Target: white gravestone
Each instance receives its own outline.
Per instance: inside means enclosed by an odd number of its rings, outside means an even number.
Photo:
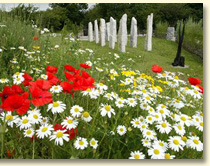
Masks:
[[[147,21],[147,31],[145,43],[145,50],[150,51],[152,51],[152,41],[153,27],[153,13],[152,13],[148,16]]]
[[[91,43],[93,40],[93,26],[91,22],[89,22],[88,27],[88,39]]]
[[[99,36],[98,23],[96,19],[94,22],[94,30],[95,40],[96,44],[99,43]]]
[[[110,28],[109,43],[109,47],[113,49],[115,48],[116,36],[117,36],[116,33],[116,20],[114,20],[111,16],[110,18]]]
[[[132,18],[131,25],[130,40],[130,45],[131,47],[135,47],[136,49],[137,45],[137,21],[133,16]]]
[[[105,20],[101,18],[100,21],[100,42],[101,46],[105,46],[106,42],[105,44],[106,29],[105,24]]]
[[[119,30],[118,35],[119,46],[119,50],[122,52],[126,52],[125,47],[127,44],[127,14],[124,14],[121,19],[120,22]]]

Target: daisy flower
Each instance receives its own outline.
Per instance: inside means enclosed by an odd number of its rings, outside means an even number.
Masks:
[[[108,93],[103,96],[109,100],[113,100],[113,97],[111,93]]]
[[[110,119],[111,117],[112,114],[115,115],[115,111],[114,110],[110,105],[107,104],[103,105],[102,103],[101,110],[101,114],[103,117],[107,115]]]
[[[98,146],[98,142],[99,141],[95,140],[95,138],[92,138],[89,143],[92,148],[93,146],[93,149],[96,149]]]
[[[51,131],[54,130],[52,125],[50,125],[44,124],[46,125],[42,125],[36,132],[37,132],[37,137],[41,139],[44,139],[42,138],[47,137],[51,135]]]
[[[116,106],[119,108],[125,107],[124,106],[124,100],[120,98],[118,98],[115,102]]]
[[[81,119],[87,122],[89,122],[93,119],[92,118],[88,112],[86,111],[82,114],[81,118],[83,118]]]
[[[148,128],[148,124],[144,123],[141,123],[140,126],[140,131],[142,131],[142,132],[146,129]]]
[[[154,113],[153,118],[154,116],[154,121],[158,122],[162,121],[162,117],[160,113]]]
[[[6,78],[1,78],[0,81],[0,83],[8,83],[10,81]]]
[[[69,130],[73,128],[74,130],[78,125],[78,121],[73,119],[71,116],[69,116],[65,118],[64,121],[60,124],[67,129],[69,129]]]
[[[175,155],[170,155],[169,153],[165,153],[165,159],[174,159],[175,157]]]
[[[21,84],[25,79],[23,78],[25,77],[17,77],[13,79],[13,83],[17,85]]]
[[[41,124],[42,125],[48,124],[48,120],[49,122],[48,117],[42,117]]]
[[[72,107],[70,111],[70,113],[71,113],[73,117],[79,117],[80,116],[82,111],[84,111],[84,109],[78,105],[76,105]]]
[[[50,92],[55,93],[59,93],[63,91],[63,88],[59,85],[53,85],[50,90]]]
[[[92,62],[91,61],[86,61],[85,64],[89,65],[87,66],[92,66]]]
[[[103,84],[104,83],[99,83],[95,85],[97,86],[96,87],[102,91],[109,89],[108,88],[108,86]]]
[[[118,125],[117,129],[117,133],[121,136],[125,134],[127,131],[126,127],[123,125]]]
[[[168,140],[169,144],[169,148],[170,148],[175,151],[179,152],[179,150],[183,150],[184,145],[185,147],[185,142],[180,138],[182,137],[176,136],[172,136],[174,137],[170,136]]]
[[[154,120],[154,117],[149,115],[150,116],[147,116],[145,121],[147,122],[145,123],[152,124],[153,124]]]
[[[150,140],[147,139],[143,139],[141,140],[144,147],[150,148],[151,146],[152,145]]]
[[[203,122],[199,122],[196,126],[196,127],[199,131],[203,132]]]
[[[137,101],[133,98],[129,98],[126,100],[128,105],[131,107],[135,107],[137,105]]]
[[[165,142],[160,140],[156,140],[153,142],[153,146],[162,148],[164,152],[168,149],[168,144]]]
[[[68,143],[69,139],[69,135],[64,133],[67,131],[66,130],[56,130],[58,131],[54,131],[52,135],[50,137],[50,141],[53,140],[55,140],[55,144],[57,145],[61,145],[62,147],[63,143],[63,140],[67,141]]]
[[[38,111],[31,111],[29,112],[28,110],[29,114],[28,116],[30,119],[32,124],[38,124],[42,121],[42,117],[40,112]]]
[[[74,145],[75,148],[78,149],[84,150],[86,147],[87,149],[88,143],[86,138],[78,137],[75,142]]]
[[[199,151],[203,151],[203,144],[199,139],[199,137],[195,136],[191,136],[191,138],[190,136],[188,140],[187,138],[186,146],[196,150]]]
[[[189,116],[184,114],[182,114],[179,116],[174,117],[177,119],[174,119],[178,122],[180,122],[183,126],[184,124],[189,127],[191,125],[191,121]]]
[[[14,80],[14,78],[23,77],[24,73],[17,72],[12,76]]]
[[[13,114],[11,113],[13,112],[10,111],[6,112],[6,116],[4,112],[1,113],[0,116],[1,114],[0,118],[3,122],[5,118],[5,122],[7,123],[7,125],[13,128],[13,125],[17,123],[18,123],[18,118],[19,120],[18,116],[11,115]]]
[[[151,156],[151,159],[164,159],[165,157],[163,149],[159,147],[153,146],[153,148],[150,148],[148,151],[148,155]]]
[[[134,128],[140,128],[140,123],[141,123],[139,118],[136,118],[132,120],[131,123]]]
[[[53,114],[58,113],[62,113],[66,108],[66,104],[65,104],[60,101],[55,101],[57,102],[50,103],[48,106],[48,107],[47,111],[51,110],[51,111]]]
[[[42,74],[41,73],[41,78],[45,80],[49,79],[48,78],[48,75]]]
[[[143,137],[146,139],[150,140],[154,140],[156,135],[156,133],[152,130],[146,129],[144,130],[143,131]]]
[[[176,133],[180,135],[181,136],[183,136],[185,133],[185,128],[183,124],[175,124],[173,127]]]
[[[145,156],[142,152],[138,151],[133,151],[135,152],[131,152],[130,155],[129,159],[144,159],[145,157]]]
[[[158,126],[157,124],[156,127],[159,131],[160,133],[164,133],[169,134],[172,129],[170,124],[166,121],[161,121],[163,122],[159,122]]]
[[[33,128],[29,128],[29,129],[24,130],[24,137],[28,137],[31,138],[34,134],[35,133]]]
[[[17,126],[21,127],[19,128],[22,129],[27,129],[31,127],[31,123],[29,118],[25,115],[25,116],[22,117],[17,124]]]

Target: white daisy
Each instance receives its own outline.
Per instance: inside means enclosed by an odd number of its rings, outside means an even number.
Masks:
[[[52,125],[50,125],[44,124],[46,125],[42,125],[36,132],[37,132],[37,137],[41,139],[44,139],[42,138],[47,137],[51,135],[51,131],[53,131],[54,130]]]
[[[124,106],[124,100],[120,98],[118,98],[115,102],[116,106],[119,108],[125,107]]]
[[[57,145],[61,145],[62,147],[63,143],[63,140],[67,141],[68,143],[69,139],[69,135],[64,133],[67,131],[66,130],[56,130],[58,131],[54,131],[52,135],[50,137],[50,141],[53,140],[55,140],[55,144]]]
[[[75,142],[74,145],[75,148],[77,149],[81,149],[82,150],[86,148],[87,148],[88,144],[87,139],[86,138],[78,137]]]
[[[103,117],[107,115],[110,119],[112,114],[115,115],[115,111],[114,110],[110,105],[106,104],[105,105],[103,104],[102,103],[101,107],[100,111],[101,109],[101,114]]]
[[[125,134],[127,131],[126,127],[123,125],[118,125],[117,129],[117,133],[121,136]]]
[[[89,122],[93,119],[92,118],[88,112],[86,111],[82,114],[81,118],[83,118],[81,119],[87,122]]]
[[[56,101],[54,102],[49,104],[48,107],[47,111],[51,110],[51,111],[53,114],[58,113],[62,113],[66,108],[66,104],[65,104],[60,101]]]
[[[142,152],[138,151],[133,151],[135,152],[131,152],[130,155],[129,159],[144,159],[145,157],[145,156]]]
[[[143,130],[143,137],[149,140],[154,140],[156,137],[156,133],[152,130],[147,129]]]
[[[50,92],[55,93],[59,93],[63,91],[63,88],[59,85],[53,85],[50,90]]]
[[[17,126],[21,127],[19,128],[22,129],[27,129],[31,127],[31,123],[29,118],[25,115],[25,116],[22,117],[17,124]]]
[[[175,132],[181,136],[183,136],[185,133],[185,128],[183,124],[174,124],[173,128],[175,129]]]
[[[73,128],[74,130],[78,125],[78,121],[73,119],[71,116],[69,116],[65,118],[61,124],[61,125],[67,129],[69,129],[69,130]]]
[[[190,136],[188,140],[187,138],[187,141],[186,146],[196,150],[199,151],[203,151],[203,144],[199,139],[199,137],[195,136],[191,136],[191,138]]]
[[[35,133],[33,128],[29,128],[29,129],[24,130],[24,137],[28,137],[31,138],[34,134]]]
[[[95,140],[95,138],[92,138],[89,143],[92,148],[93,146],[93,149],[96,149],[98,146],[98,142],[99,141]]]
[[[45,80],[49,79],[48,78],[48,75],[42,74],[41,73],[41,78]]]
[[[174,159],[175,157],[175,155],[170,155],[169,153],[165,153],[165,159]]]
[[[179,150],[183,150],[184,145],[185,147],[185,142],[180,138],[182,137],[176,136],[172,136],[174,137],[170,136],[168,140],[169,144],[169,148],[170,148],[175,151],[179,152]]]
[[[82,111],[84,111],[84,109],[78,105],[74,105],[70,110],[70,114],[71,113],[73,117],[79,117],[80,116]]]
[[[133,98],[129,98],[126,100],[127,104],[131,107],[135,107],[137,105],[137,101]]]
[[[141,140],[144,147],[150,148],[151,146],[152,145],[150,140],[147,139],[143,139]]]
[[[165,156],[164,153],[163,149],[159,147],[153,146],[153,148],[150,148],[148,151],[148,155],[151,156],[151,159],[164,159]]]
[[[171,123],[170,125],[167,121],[161,121],[163,122],[159,122],[158,126],[157,124],[156,127],[159,131],[160,133],[164,133],[169,134],[172,129],[171,127]]]
[[[8,83],[9,81],[9,79],[5,78],[1,78],[0,81],[0,83]]]
[[[17,85],[21,84],[25,79],[23,78],[25,77],[17,77],[13,79],[13,83]]]
[[[38,111],[31,111],[29,112],[28,110],[29,115],[28,116],[30,119],[32,124],[38,124],[42,121],[42,117],[40,112]]]

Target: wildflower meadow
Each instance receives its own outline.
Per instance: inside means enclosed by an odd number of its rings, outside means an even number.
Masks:
[[[148,53],[142,48],[129,48],[124,54],[116,49],[111,49],[107,46],[103,47],[91,42],[81,40],[74,35],[59,35],[46,28],[39,27],[33,21],[28,24],[15,20],[17,26],[24,27],[25,31],[18,34],[18,30],[12,34],[15,29],[10,26],[15,23],[7,20],[1,20],[0,25],[0,100],[0,159],[133,159],[203,159],[203,83],[202,62],[195,60],[200,57],[192,58],[193,54],[183,50],[189,68],[176,68],[168,65],[169,58],[163,55],[169,54],[173,58],[176,52],[177,43],[156,38],[153,39],[154,51]],[[143,45],[144,37],[138,37],[138,44]],[[15,38],[21,42],[15,43],[11,42]],[[163,59],[167,59],[166,63]]]

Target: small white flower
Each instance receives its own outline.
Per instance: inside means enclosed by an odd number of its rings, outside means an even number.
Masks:
[[[145,156],[142,152],[138,151],[133,151],[135,152],[131,152],[129,159],[144,159],[145,157]]]
[[[84,150],[86,147],[87,149],[88,143],[86,138],[78,137],[75,142],[74,145],[75,148],[78,149]]]
[[[95,138],[92,138],[89,143],[92,148],[93,146],[93,149],[96,149],[98,146],[98,142],[99,141],[95,140]]]
[[[58,131],[54,131],[52,135],[50,137],[50,141],[53,140],[55,140],[55,144],[57,145],[61,145],[62,147],[63,143],[63,140],[67,141],[68,143],[69,139],[69,135],[64,133],[67,131],[66,130],[56,130]]]
[[[80,116],[82,111],[84,111],[84,109],[78,105],[76,105],[72,107],[70,111],[70,113],[71,113],[73,117],[79,117]]]
[[[65,104],[60,101],[55,101],[57,102],[50,103],[48,106],[48,107],[47,111],[51,110],[51,111],[53,114],[58,113],[62,113],[66,108],[66,104]]]
[[[121,136],[125,134],[127,131],[126,127],[123,125],[118,125],[117,129],[117,133]]]

